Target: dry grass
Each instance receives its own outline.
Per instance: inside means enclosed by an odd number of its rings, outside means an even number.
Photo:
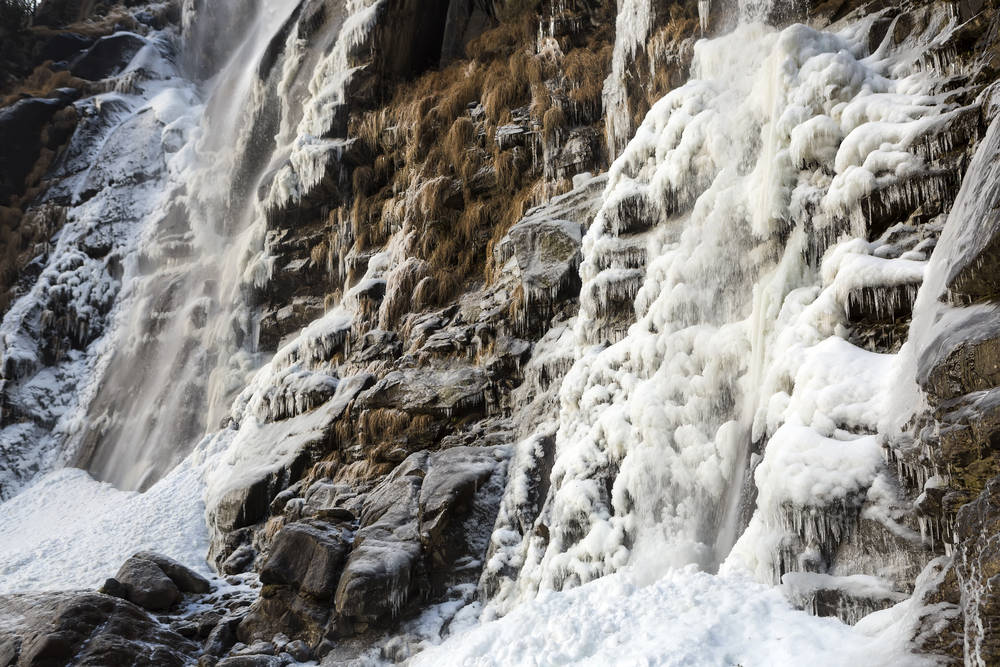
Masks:
[[[544,113],[543,120],[543,135],[544,141],[548,144],[554,144],[558,142],[561,134],[567,125],[567,118],[561,107],[557,106],[553,106]]]
[[[598,52],[594,52],[587,49],[576,49],[566,54],[563,62],[565,75],[570,84],[569,100],[572,114],[578,124],[592,124],[600,118],[601,112],[603,85],[610,65],[612,47],[608,46]]]
[[[52,61],[46,61],[34,68],[31,74],[22,81],[7,94],[0,103],[0,106],[5,106],[25,97],[46,97],[51,95],[57,88],[70,87],[86,90],[89,84],[85,81],[74,77],[66,70],[55,71],[51,69]]]
[[[562,56],[561,46],[540,56],[534,53],[538,18],[538,0],[506,2],[500,24],[471,41],[465,50],[470,58],[397,84],[387,93],[389,102],[381,109],[361,115],[351,123],[352,135],[361,139],[369,165],[355,175],[353,202],[341,209],[350,219],[349,227],[355,252],[370,252],[384,243],[394,230],[413,230],[412,255],[421,262],[420,268],[400,277],[398,289],[406,298],[385,297],[378,320],[383,329],[401,321],[405,313],[441,305],[474,281],[491,281],[496,273],[491,249],[531,205],[539,204],[547,189],[534,158],[538,143],[499,150],[494,140],[497,127],[512,122],[512,111],[527,108],[530,124],[542,128],[544,140],[558,143],[566,127],[581,118],[592,124],[600,117],[602,84],[609,65],[613,32],[605,29],[608,39],[587,47],[584,41],[565,45],[568,55]],[[541,138],[529,135],[529,143]]]

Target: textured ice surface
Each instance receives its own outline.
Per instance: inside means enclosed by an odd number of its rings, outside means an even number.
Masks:
[[[863,25],[834,35],[796,24],[781,31],[750,23],[726,36],[696,43],[691,81],[658,100],[611,168],[603,206],[583,240],[581,313],[576,322],[576,362],[563,383],[551,491],[541,518],[547,537],[530,532],[522,546],[523,567],[517,584],[522,594],[589,581],[630,563],[655,562],[661,567],[694,563],[710,569],[726,556],[735,537],[730,508],[749,444],[771,438],[757,475],[760,515],[746,539],[763,562],[801,509],[860,504],[882,465],[875,433],[884,403],[880,396],[893,359],[861,350],[845,340],[847,298],[858,285],[911,285],[922,280],[924,261],[876,257],[847,212],[875,187],[923,169],[916,139],[944,123],[950,108],[925,92],[933,79],[925,72],[904,67],[905,56],[866,55]],[[628,4],[618,18],[642,37],[642,12]],[[769,561],[746,565],[764,579],[774,579]],[[817,246],[827,254],[819,266],[808,261]]]
[[[779,590],[736,577],[714,576],[688,568],[675,570],[645,586],[637,573],[626,570],[568,591],[542,593],[537,599],[520,605],[504,618],[461,632],[437,646],[418,654],[411,664],[480,666],[497,665],[655,665],[692,667],[730,665],[798,666],[804,664],[828,667],[917,665],[936,664],[908,653],[892,636],[902,630],[892,623],[906,622],[901,609],[884,617],[884,624],[865,633],[831,618],[817,618],[792,608]]]

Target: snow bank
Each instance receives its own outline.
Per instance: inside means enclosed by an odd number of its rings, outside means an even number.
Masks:
[[[869,636],[832,618],[818,618],[793,609],[778,590],[742,578],[714,576],[688,568],[672,571],[648,586],[641,586],[629,569],[563,593],[546,592],[514,609],[509,615],[458,634],[414,657],[411,665],[455,665],[483,667],[491,665],[653,665],[695,667],[716,667],[721,665],[796,666],[806,663],[818,667],[929,665],[935,662],[907,653],[904,647],[886,641],[886,636],[898,631],[889,615]]]
[[[0,506],[0,593],[65,589],[96,588],[113,575],[128,557],[139,550],[151,550],[172,557],[206,575],[211,574],[204,559],[210,542],[204,516],[202,472],[190,457],[145,493],[123,492],[106,483],[97,482],[82,470],[66,468],[45,475]]]

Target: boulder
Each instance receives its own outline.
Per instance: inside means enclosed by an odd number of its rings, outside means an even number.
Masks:
[[[290,586],[321,600],[332,597],[336,589],[343,564],[350,547],[351,532],[342,527],[314,520],[288,524],[279,531],[272,542],[269,556],[260,571],[260,583]]]
[[[180,666],[192,663],[198,648],[186,639],[162,625],[137,606],[124,600],[94,592],[51,592],[0,596],[0,625],[3,629],[3,637],[0,641],[0,664],[21,667],[51,665],[135,665]]]
[[[124,69],[138,52],[147,42],[141,37],[133,33],[125,32],[120,32],[100,39],[72,62],[70,69],[72,75],[81,78],[94,81],[103,79],[116,75]]]
[[[175,560],[153,552],[145,551],[137,553],[135,557],[150,561],[157,565],[174,583],[181,592],[188,593],[202,594],[210,591],[211,585],[207,579]]]
[[[144,608],[155,611],[169,610],[181,597],[181,593],[178,587],[170,577],[154,562],[138,556],[131,556],[121,567],[115,577],[123,586],[128,600]]]

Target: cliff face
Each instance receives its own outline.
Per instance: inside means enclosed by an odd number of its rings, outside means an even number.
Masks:
[[[2,614],[20,619],[0,648],[10,665],[80,655],[98,665],[115,645],[127,661],[160,644],[162,663],[283,664],[293,658],[402,660],[471,616],[503,616],[542,590],[567,589],[642,562],[750,572],[811,613],[852,622],[902,602],[912,649],[947,662],[988,665],[1000,660],[997,597],[1000,490],[996,455],[997,271],[1000,9],[989,0],[739,6],[711,3],[352,0],[303,0],[239,7],[201,2],[114,5],[46,1],[9,55],[0,123],[0,217],[5,297],[0,497],[9,498],[48,470],[69,464],[165,503],[183,474],[208,525],[208,561],[225,581],[159,621],[113,596],[53,593],[3,598]],[[175,579],[176,569],[147,566],[142,585]],[[138,603],[141,598],[109,581],[103,591]],[[48,611],[23,615],[27,602]]]

